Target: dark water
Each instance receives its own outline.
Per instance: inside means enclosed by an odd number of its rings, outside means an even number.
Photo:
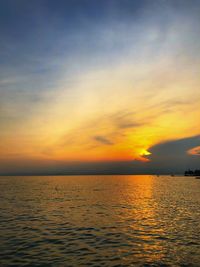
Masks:
[[[200,266],[200,180],[189,177],[180,177],[130,176],[55,176],[53,177],[0,177],[0,266],[116,266]]]

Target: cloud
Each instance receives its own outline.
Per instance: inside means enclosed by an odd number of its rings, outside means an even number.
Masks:
[[[2,11],[0,31],[2,41],[0,52],[1,59],[0,68],[0,138],[5,149],[0,151],[3,156],[9,151],[22,153],[18,146],[23,147],[24,153],[38,155],[44,151],[45,157],[50,156],[56,159],[71,157],[94,159],[95,152],[103,158],[111,154],[114,160],[119,157],[134,158],[143,149],[147,149],[160,141],[199,133],[199,127],[196,122],[199,115],[199,83],[198,68],[200,59],[199,54],[199,3],[184,0],[175,4],[169,1],[150,3],[146,1],[115,1],[108,4],[104,1],[84,4],[79,0],[75,4],[70,1],[62,1],[58,4],[51,1],[47,4],[35,2],[30,5],[23,2],[17,9],[15,4],[3,3]],[[151,156],[151,167],[157,161],[162,169],[165,161],[170,164],[193,158],[199,159],[186,153],[187,149],[195,148],[199,143],[192,144],[183,150],[179,147],[173,150],[178,144],[168,142],[165,146],[157,145],[151,148],[156,153]],[[4,4],[8,5],[4,11]]]
[[[187,151],[193,147],[198,145],[200,142],[200,135],[196,135],[198,136],[189,137],[176,140],[172,140],[158,144],[150,148],[149,150],[152,154],[152,156],[155,155],[159,156],[162,154],[165,156],[169,156],[173,157],[174,154],[182,156],[183,155],[188,156],[187,153]]]
[[[198,147],[195,147],[191,149],[190,148],[187,152],[189,153],[187,154],[194,155],[200,156],[200,146],[196,146]]]
[[[114,143],[105,137],[103,136],[94,136],[94,140],[102,144],[107,145],[113,145]]]
[[[146,157],[150,159],[149,166],[150,167],[154,169],[161,170],[177,172],[183,172],[185,169],[190,168],[197,168],[200,166],[200,162],[198,157],[192,157],[191,154],[188,154],[188,150],[199,145],[200,141],[200,135],[196,136],[175,140],[173,140],[158,144],[150,148],[149,151],[152,154]]]
[[[109,120],[110,124],[111,124],[117,128],[119,129],[134,128],[143,125],[143,123],[141,122],[136,121],[135,117],[135,113],[133,111],[126,109],[128,110],[122,110],[115,112],[112,114],[107,116],[107,120]]]
[[[148,162],[134,161],[102,161],[98,162],[62,161],[42,160],[38,162],[28,158],[21,160],[18,156],[18,160],[12,161],[10,158],[10,162],[6,161],[0,167],[0,173],[11,174],[63,174],[102,174],[149,174],[158,173],[163,174],[176,173],[183,174],[187,168],[195,169],[199,168],[200,164],[199,157],[193,157],[187,153],[188,149],[199,144],[200,140],[200,135],[192,137],[179,139],[180,140],[172,140],[164,143],[158,144],[150,148],[151,155],[148,157],[152,160]],[[104,136],[94,136],[94,140],[109,145],[113,143]]]

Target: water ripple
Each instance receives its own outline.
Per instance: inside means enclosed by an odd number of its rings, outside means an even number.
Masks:
[[[199,180],[182,177],[126,176],[84,176],[60,177],[0,177],[1,200],[0,205],[0,233],[1,237],[0,248],[0,266],[121,266],[200,266],[200,223],[200,184]]]

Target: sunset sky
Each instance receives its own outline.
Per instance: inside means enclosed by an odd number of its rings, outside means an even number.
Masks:
[[[133,172],[170,171],[178,171],[187,168],[200,167],[200,0],[149,0],[145,1],[137,0],[70,0],[66,1],[38,0],[31,1],[19,0],[0,0],[0,170],[0,174],[25,172],[30,173],[90,171],[120,172],[129,170]]]

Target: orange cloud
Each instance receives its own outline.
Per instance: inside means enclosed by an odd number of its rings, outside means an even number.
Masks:
[[[189,153],[187,154],[193,155],[200,156],[200,146],[196,146],[198,147],[195,147],[187,151]]]

